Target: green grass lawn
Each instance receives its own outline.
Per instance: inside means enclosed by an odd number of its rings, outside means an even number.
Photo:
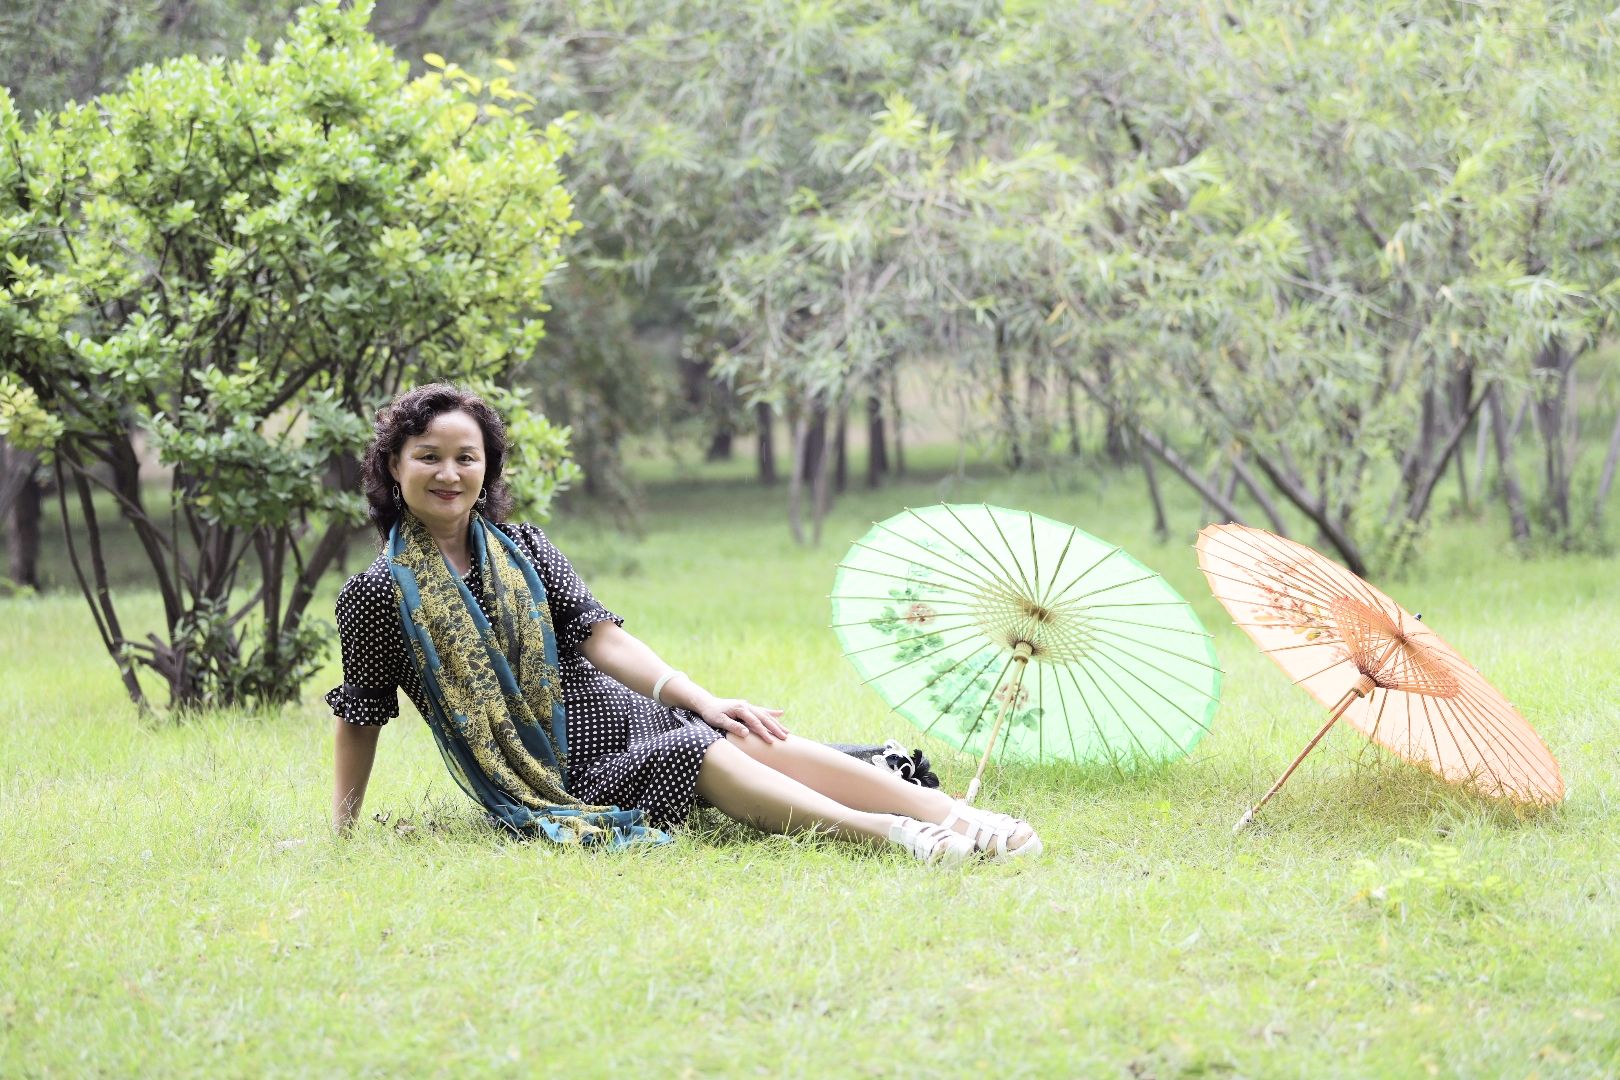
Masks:
[[[1027,815],[1046,838],[1047,855],[1028,865],[933,869],[820,841],[768,838],[702,818],[673,847],[631,854],[578,852],[509,841],[479,825],[411,708],[384,733],[362,828],[347,842],[328,836],[332,723],[318,696],[337,679],[336,657],[295,708],[278,713],[142,721],[127,702],[76,593],[0,600],[0,1076],[160,1075],[774,1075],[1599,1077],[1620,1074],[1620,705],[1620,589],[1613,560],[1584,555],[1523,562],[1506,550],[1499,521],[1440,525],[1416,567],[1384,586],[1473,660],[1526,714],[1562,762],[1570,796],[1559,810],[1529,817],[1464,796],[1372,751],[1352,730],[1334,731],[1249,833],[1234,839],[1229,826],[1319,725],[1321,712],[1236,631],[1205,589],[1192,550],[1196,505],[1172,506],[1178,536],[1155,543],[1135,479],[1089,474],[923,480],[842,499],[819,550],[791,545],[780,491],[757,490],[725,466],[709,473],[663,468],[650,482],[641,535],[630,539],[577,516],[550,529],[605,602],[666,657],[716,690],[782,706],[797,733],[834,740],[915,738],[852,673],[826,624],[834,562],[871,519],[942,498],[1029,507],[1122,544],[1184,592],[1213,632],[1228,679],[1214,731],[1187,760],[1131,776],[1061,764],[993,770],[981,803]],[[964,786],[974,763],[929,744],[950,789]],[[155,599],[144,597],[130,621],[156,619]]]

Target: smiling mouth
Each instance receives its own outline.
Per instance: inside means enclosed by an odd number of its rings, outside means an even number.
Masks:
[[[461,492],[449,492],[433,490],[429,493],[445,501],[450,501],[460,497]]]

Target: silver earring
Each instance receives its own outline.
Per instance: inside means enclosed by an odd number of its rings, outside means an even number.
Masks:
[[[488,494],[487,490],[481,490],[480,494],[475,500],[475,508],[482,510],[486,505]]]
[[[396,510],[403,510],[403,505],[402,493],[399,485],[396,482],[392,487],[392,500]]]

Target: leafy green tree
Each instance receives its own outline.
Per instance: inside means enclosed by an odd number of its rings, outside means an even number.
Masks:
[[[0,9],[0,83],[10,88],[18,110],[26,118],[38,110],[57,108],[70,99],[84,101],[114,86],[136,65],[187,51],[209,56],[234,48],[260,26],[266,9],[280,5],[254,0],[89,0],[67,5],[48,0],[16,0]],[[13,581],[26,585],[36,585],[39,529],[48,482],[35,454],[8,446],[0,439],[0,511]],[[275,19],[284,23],[284,10]]]
[[[325,634],[304,616],[316,584],[361,516],[355,456],[368,437],[367,410],[400,386],[445,376],[485,387],[513,417],[521,456],[511,477],[534,511],[574,475],[563,432],[528,412],[505,384],[542,338],[543,287],[575,222],[557,162],[570,143],[561,126],[531,124],[532,103],[500,74],[486,80],[448,63],[418,79],[366,30],[370,7],[328,1],[305,8],[267,55],[252,41],[238,60],[179,59],[135,71],[124,88],[26,124],[0,90],[0,394],[11,440],[50,455],[64,506],[72,493],[84,523],[84,552],[69,532],[69,553],[103,639],[135,701],[144,702],[137,666],[160,673],[175,705],[289,699],[320,656]],[[103,489],[138,536],[163,603],[165,633],[138,640],[123,627],[104,567],[96,489]],[[157,507],[138,483],[133,427],[172,473]]]
[[[1527,395],[1545,442],[1544,519],[1551,536],[1568,539],[1575,368],[1613,319],[1612,221],[1617,193],[1612,163],[1620,148],[1605,102],[1615,93],[1613,51],[1601,11],[1566,3],[1423,9],[1392,2],[1309,7],[1256,3],[1235,7],[1201,76],[1232,119],[1220,135],[1246,201],[1287,206],[1302,256],[1273,289],[1273,304],[1303,331],[1287,350],[1270,350],[1304,378],[1277,377],[1223,398],[1217,422],[1256,449],[1270,480],[1314,521],[1384,558],[1401,559],[1422,528],[1444,471],[1454,467],[1464,503],[1471,497],[1463,449],[1469,426],[1493,425],[1502,454],[1500,479],[1517,537],[1530,535],[1512,468],[1506,402]],[[1368,501],[1379,488],[1391,492],[1382,516]],[[1232,353],[1252,367],[1259,354],[1238,347]]]
[[[681,339],[688,369],[707,367],[724,391],[705,395],[723,432],[735,407],[783,409],[794,423],[789,522],[808,535],[826,509],[840,415],[861,400],[881,426],[896,370],[927,367],[930,383],[972,401],[961,436],[994,435],[1015,467],[1053,451],[1053,407],[1065,413],[1068,452],[1079,452],[1088,411],[1102,419],[1104,450],[1117,462],[1164,469],[1199,491],[1210,514],[1309,529],[1355,568],[1406,557],[1431,519],[1441,483],[1454,472],[1463,508],[1500,491],[1516,537],[1579,540],[1578,487],[1594,474],[1593,519],[1620,469],[1620,421],[1600,469],[1579,458],[1580,405],[1608,383],[1597,347],[1613,325],[1616,71],[1605,10],[1568,0],[1442,8],[1385,0],[1158,5],[948,1],[925,5],[769,0],[742,8],[709,0],[586,0],[570,5],[391,0],[373,25],[408,51],[508,60],[544,115],[578,110],[572,176],[585,228],[568,247],[570,271],[550,293],[567,305],[529,373],[547,404],[589,432],[593,476],[609,491],[620,438],[673,422],[673,364],[648,341]],[[1515,459],[1533,440],[1541,463],[1522,488]]]
[[[556,350],[584,360],[579,380],[562,373],[561,386],[592,385],[609,352],[625,367],[641,361],[644,383],[651,373],[633,333],[652,322],[685,334],[684,355],[715,372],[728,391],[708,397],[771,416],[780,408],[793,414],[795,457],[789,498],[802,495],[801,480],[817,486],[824,455],[808,453],[815,429],[824,432],[847,387],[812,376],[806,347],[796,344],[768,357],[762,349],[777,324],[749,313],[746,299],[726,296],[732,259],[767,274],[780,231],[808,212],[804,200],[848,185],[842,167],[859,145],[883,91],[871,81],[890,54],[884,4],[825,5],[773,2],[747,6],[650,0],[628,5],[587,1],[520,18],[494,47],[511,55],[544,109],[581,111],[574,179],[586,228],[570,255],[571,272],[620,302],[596,304],[606,317],[580,324],[596,339]],[[600,392],[593,397],[611,414],[616,403]],[[736,423],[721,413],[717,426]]]

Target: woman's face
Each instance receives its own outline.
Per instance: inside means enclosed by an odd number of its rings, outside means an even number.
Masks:
[[[476,500],[482,491],[486,468],[485,444],[481,427],[468,412],[458,409],[436,415],[421,434],[407,438],[389,466],[407,508],[426,524],[438,527],[435,531],[465,528]]]

